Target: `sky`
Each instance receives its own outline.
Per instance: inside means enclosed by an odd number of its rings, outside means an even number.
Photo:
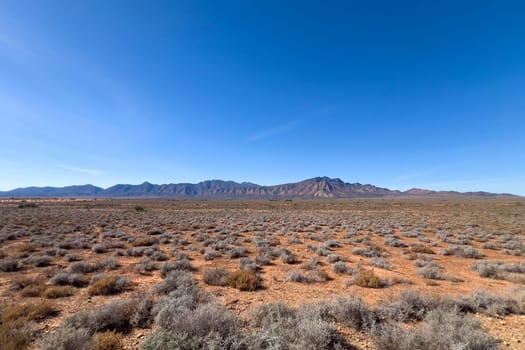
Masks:
[[[327,176],[401,190],[414,187],[445,190],[506,192],[525,195],[525,4],[521,1],[307,1],[197,1],[107,1],[4,0],[0,2],[0,191],[29,186],[92,184],[107,188],[117,183],[160,183],[197,182],[210,179],[245,181],[266,185],[293,182],[317,176]]]

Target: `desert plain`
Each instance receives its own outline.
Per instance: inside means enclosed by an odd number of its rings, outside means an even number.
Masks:
[[[408,199],[290,200],[47,199],[1,200],[0,210],[0,349],[401,349],[447,349],[458,343],[465,349],[525,349],[525,199],[515,198]]]

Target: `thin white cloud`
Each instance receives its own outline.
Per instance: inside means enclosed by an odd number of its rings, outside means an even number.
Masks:
[[[261,140],[287,132],[293,129],[299,124],[299,120],[295,120],[295,121],[285,124],[269,129],[261,131],[246,138],[245,141],[250,142]]]
[[[7,34],[0,32],[0,48],[3,47],[8,49],[12,51],[15,51],[23,53],[29,53],[29,51],[20,41],[16,40],[12,37],[7,35]]]
[[[103,171],[95,169],[90,169],[74,167],[66,166],[60,166],[61,168],[72,171],[86,174],[98,176],[102,175],[105,173]]]

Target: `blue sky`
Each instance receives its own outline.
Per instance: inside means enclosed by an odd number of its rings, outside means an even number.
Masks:
[[[525,194],[525,5],[518,1],[238,1],[51,1],[3,0],[0,5],[0,190],[33,185],[59,186],[90,183],[105,187],[118,183],[142,183],[196,182],[208,179],[224,179],[269,184],[291,182],[315,176],[339,177],[348,182],[368,183],[402,190],[414,187],[437,189],[480,190]]]

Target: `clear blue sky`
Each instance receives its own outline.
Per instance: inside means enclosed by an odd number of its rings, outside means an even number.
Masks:
[[[118,183],[143,183],[196,182],[207,179],[224,179],[269,184],[289,182],[322,175],[403,190],[411,187],[525,193],[525,6],[522,1],[185,1],[101,1],[3,0],[0,4],[0,191],[30,185],[65,185],[90,183],[105,187]]]

